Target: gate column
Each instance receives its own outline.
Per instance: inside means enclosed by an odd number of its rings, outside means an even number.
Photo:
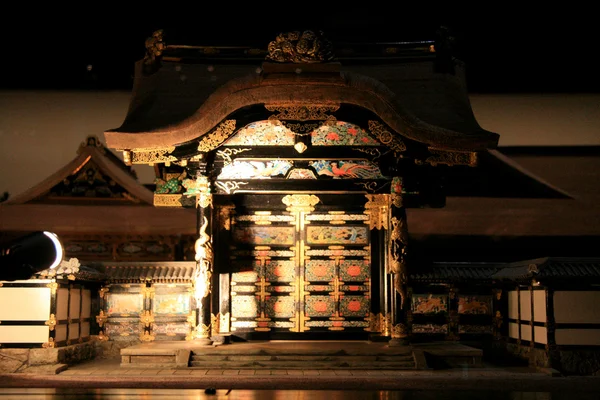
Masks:
[[[211,280],[213,269],[214,258],[212,238],[213,199],[210,189],[208,178],[198,173],[192,188],[188,187],[187,195],[195,194],[196,198],[197,222],[197,226],[199,230],[199,236],[195,243],[195,252],[196,266],[193,279],[194,285],[194,297],[196,301],[197,317],[197,324],[192,338],[208,345],[211,341]]]
[[[406,215],[406,211],[403,204],[402,193],[402,178],[395,176],[392,180],[391,190],[390,223],[389,235],[388,272],[393,288],[390,294],[391,333],[392,337],[390,344],[400,345],[407,344],[409,340],[409,333],[407,321],[410,307],[408,295],[408,275],[406,253],[408,241],[408,235]]]

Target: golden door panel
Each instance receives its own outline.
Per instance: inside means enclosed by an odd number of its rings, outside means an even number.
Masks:
[[[277,214],[262,210],[236,216],[232,229],[233,245],[232,249],[231,298],[231,329],[232,333],[265,332],[295,332],[366,331],[370,313],[370,256],[368,219],[363,214],[349,213],[342,218],[351,222],[340,224],[340,212],[333,219],[328,212],[284,211]]]

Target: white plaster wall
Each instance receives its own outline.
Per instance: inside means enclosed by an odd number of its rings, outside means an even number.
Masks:
[[[48,321],[50,316],[51,294],[50,289],[45,287],[0,287],[0,321]]]
[[[528,340],[528,341],[532,340],[532,330],[530,325],[523,324],[522,323],[520,327],[521,329],[521,339],[524,340]]]
[[[547,344],[547,328],[545,327],[538,326],[534,326],[534,340],[536,343]]]
[[[510,322],[508,326],[508,336],[511,338],[518,339],[519,337],[519,328],[518,324]]]
[[[57,291],[57,302],[56,306],[57,310],[56,320],[64,320],[68,319],[68,309],[69,305],[68,301],[69,297],[69,288],[58,288]]]
[[[91,291],[83,288],[82,293],[82,303],[81,318],[90,318],[91,316]]]
[[[531,320],[532,317],[531,312],[531,291],[527,290],[521,290],[520,293],[520,302],[521,320],[523,321],[527,321]]]
[[[547,318],[546,303],[546,290],[533,290],[534,314],[534,321],[539,322],[546,322]]]
[[[43,343],[48,342],[49,336],[49,326],[18,326],[0,325],[0,343]]]
[[[81,312],[80,301],[81,301],[80,296],[81,290],[79,289],[72,288],[70,291],[70,299],[69,318],[72,319],[79,319],[80,317],[80,310]]]
[[[554,294],[554,314],[556,323],[600,323],[600,291],[556,291]]]
[[[509,291],[508,294],[508,318],[517,319],[518,319],[518,310],[519,304],[518,299],[518,295],[517,291]]]

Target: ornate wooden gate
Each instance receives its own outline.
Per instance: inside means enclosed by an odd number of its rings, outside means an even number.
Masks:
[[[275,333],[309,333],[324,332],[365,333],[369,326],[371,289],[370,244],[369,216],[364,213],[364,207],[351,209],[347,203],[347,198],[339,196],[335,207],[323,205],[318,197],[313,195],[286,195],[279,202],[280,208],[267,200],[256,202],[264,206],[257,208],[239,210],[233,221],[231,262],[232,268],[230,285],[231,295],[231,333],[266,332]]]

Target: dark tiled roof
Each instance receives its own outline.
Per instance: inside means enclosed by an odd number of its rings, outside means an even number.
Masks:
[[[162,282],[191,282],[193,277],[195,262],[183,261],[185,262],[140,262],[104,263],[97,263],[92,266],[104,272],[107,282],[139,282],[143,281]]]
[[[410,274],[410,278],[414,281],[447,281],[470,280],[482,280],[491,279],[492,275],[502,268],[503,264],[487,263],[447,263],[442,262],[433,264],[420,270],[416,266]]]
[[[600,258],[559,258],[549,257],[547,258],[536,259],[508,264],[492,276],[496,279],[514,279],[514,280],[535,278],[538,279],[573,279],[600,278]]]

